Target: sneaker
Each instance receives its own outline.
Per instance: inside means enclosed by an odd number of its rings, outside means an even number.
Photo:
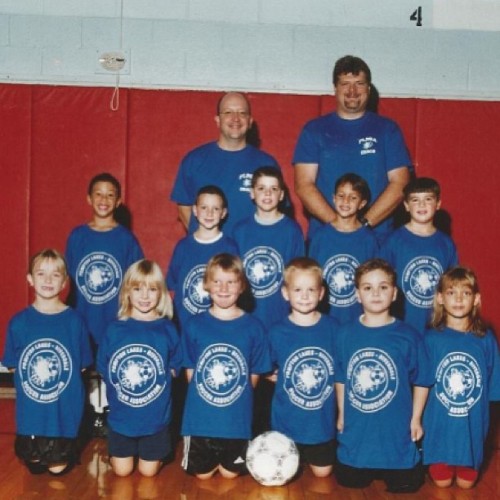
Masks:
[[[105,413],[95,413],[94,418],[92,425],[92,436],[98,438],[106,438],[108,434],[108,430]]]

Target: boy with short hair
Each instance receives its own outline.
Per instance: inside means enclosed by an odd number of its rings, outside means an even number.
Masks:
[[[354,280],[355,271],[359,264],[378,255],[379,247],[375,236],[370,226],[362,224],[360,220],[370,199],[370,191],[367,183],[363,178],[353,173],[349,173],[340,177],[336,182],[333,197],[333,204],[338,217],[334,221],[319,228],[314,234],[310,243],[309,256],[317,260],[323,269],[323,277],[328,287],[328,313],[341,323],[345,323],[359,316],[361,308],[356,299]]]
[[[397,305],[396,315],[424,334],[429,319],[433,304],[434,293],[441,274],[458,263],[457,251],[455,245],[450,237],[436,228],[434,224],[434,218],[441,205],[439,184],[432,178],[421,177],[413,180],[404,188],[404,206],[410,217],[410,222],[394,231],[387,239],[381,248],[381,255],[394,267],[399,278],[399,286],[403,293],[404,297]]]
[[[245,471],[245,457],[247,444],[251,434],[253,391],[260,374],[271,372],[268,346],[263,326],[258,320],[238,307],[237,302],[247,285],[242,262],[238,257],[228,254],[218,254],[209,260],[204,277],[204,286],[213,303],[208,311],[192,317],[185,326],[181,340],[188,384],[188,389],[181,432],[184,437],[184,455],[182,465],[187,472],[201,479],[208,479],[218,471],[224,478],[233,478]]]
[[[211,257],[222,252],[237,254],[236,243],[222,232],[221,226],[227,214],[227,203],[225,195],[219,187],[212,185],[203,186],[198,192],[195,203],[192,207],[192,213],[197,222],[196,230],[179,241],[174,249],[173,255],[168,268],[166,280],[168,288],[174,295],[174,308],[177,321],[181,330],[189,318],[194,315],[208,310],[211,304],[209,294],[203,287],[203,279],[207,263]]]
[[[334,390],[334,373],[336,369],[335,341],[338,325],[336,320],[320,313],[317,309],[325,291],[323,286],[322,269],[316,261],[306,257],[295,258],[287,264],[284,275],[283,295],[290,305],[291,311],[290,315],[274,325],[269,332],[269,340],[271,348],[271,357],[275,370],[272,380],[277,382],[272,403],[271,424],[272,429],[283,433],[295,441],[303,460],[308,463],[314,475],[318,477],[325,477],[331,473],[334,459],[335,418],[336,414]]]
[[[54,475],[67,473],[79,461],[76,441],[83,412],[85,392],[81,372],[93,362],[87,329],[80,315],[61,301],[60,295],[67,283],[67,272],[64,257],[54,249],[45,249],[34,255],[30,261],[27,277],[28,282],[35,294],[33,305],[13,316],[8,327],[3,364],[15,372],[15,384],[17,393],[16,410],[16,433],[15,452],[34,475],[47,471]]]
[[[283,274],[286,262],[296,257],[303,256],[305,252],[303,235],[299,225],[280,211],[280,204],[284,200],[286,188],[283,177],[280,171],[273,166],[259,167],[253,174],[250,195],[256,206],[255,214],[240,221],[233,230],[233,238],[237,245],[239,254],[243,261],[246,274],[251,286],[253,302],[250,306],[252,313],[266,325],[271,325],[288,315],[289,307],[280,292],[283,281]]]
[[[87,201],[93,211],[91,221],[73,229],[68,238],[66,248],[66,257],[68,268],[68,273],[72,279],[72,298],[77,311],[85,318],[96,349],[108,325],[117,318],[118,306],[118,296],[124,274],[130,265],[143,258],[143,252],[135,236],[126,228],[118,223],[115,218],[115,212],[121,203],[121,187],[119,181],[109,173],[102,173],[92,177],[88,187]],[[105,387],[97,377],[90,380],[90,402],[95,411],[94,432],[97,436],[105,433],[104,411],[107,404],[105,396]]]
[[[423,482],[424,476],[416,443],[423,435],[421,419],[432,378],[418,332],[410,326],[391,316],[390,308],[397,295],[396,278],[395,272],[387,262],[381,259],[372,259],[360,265],[355,274],[356,294],[363,307],[363,314],[357,319],[341,327],[338,338],[337,355],[336,389],[338,406],[337,433],[338,446],[335,472],[338,482],[344,487],[365,488],[376,478],[384,479],[389,492],[416,492]]]

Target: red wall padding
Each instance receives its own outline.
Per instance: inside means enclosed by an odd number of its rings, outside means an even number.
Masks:
[[[176,241],[184,234],[177,217],[176,206],[168,199],[181,157],[192,148],[216,138],[217,133],[213,119],[219,93],[209,92],[142,90],[120,90],[120,109],[114,113],[109,107],[113,89],[24,85],[0,85],[0,144],[2,179],[0,186],[2,209],[0,220],[3,242],[0,249],[4,270],[4,283],[9,283],[9,293],[4,293],[0,310],[0,344],[3,345],[7,321],[14,313],[27,305],[29,300],[25,278],[28,256],[43,247],[53,246],[63,251],[67,235],[74,226],[86,221],[90,214],[86,199],[87,181],[98,172],[110,171],[123,183],[124,201],[131,213],[133,227],[148,257],[158,261],[165,269]],[[380,99],[379,112],[394,119],[401,125],[418,174],[435,177],[442,184],[443,208],[451,215],[453,236],[458,246],[460,260],[477,271],[482,287],[483,307],[486,317],[500,325],[500,309],[495,305],[497,243],[495,239],[498,225],[500,178],[496,173],[497,148],[500,143],[500,103],[406,99]],[[335,99],[330,96],[304,96],[254,93],[249,95],[263,149],[275,156],[283,168],[298,220],[305,227],[301,206],[293,193],[293,172],[290,164],[297,135],[306,121],[333,108]]]

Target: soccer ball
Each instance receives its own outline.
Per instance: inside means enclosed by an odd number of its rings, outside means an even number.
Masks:
[[[256,481],[265,486],[279,486],[284,484],[294,477],[299,466],[299,453],[294,442],[286,436],[276,431],[268,431],[254,438],[249,444],[246,456],[246,464],[250,473]]]

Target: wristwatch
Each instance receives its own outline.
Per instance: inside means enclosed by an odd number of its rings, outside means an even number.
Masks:
[[[370,222],[366,217],[362,217],[360,220],[361,224],[365,227],[372,229],[372,226]]]

